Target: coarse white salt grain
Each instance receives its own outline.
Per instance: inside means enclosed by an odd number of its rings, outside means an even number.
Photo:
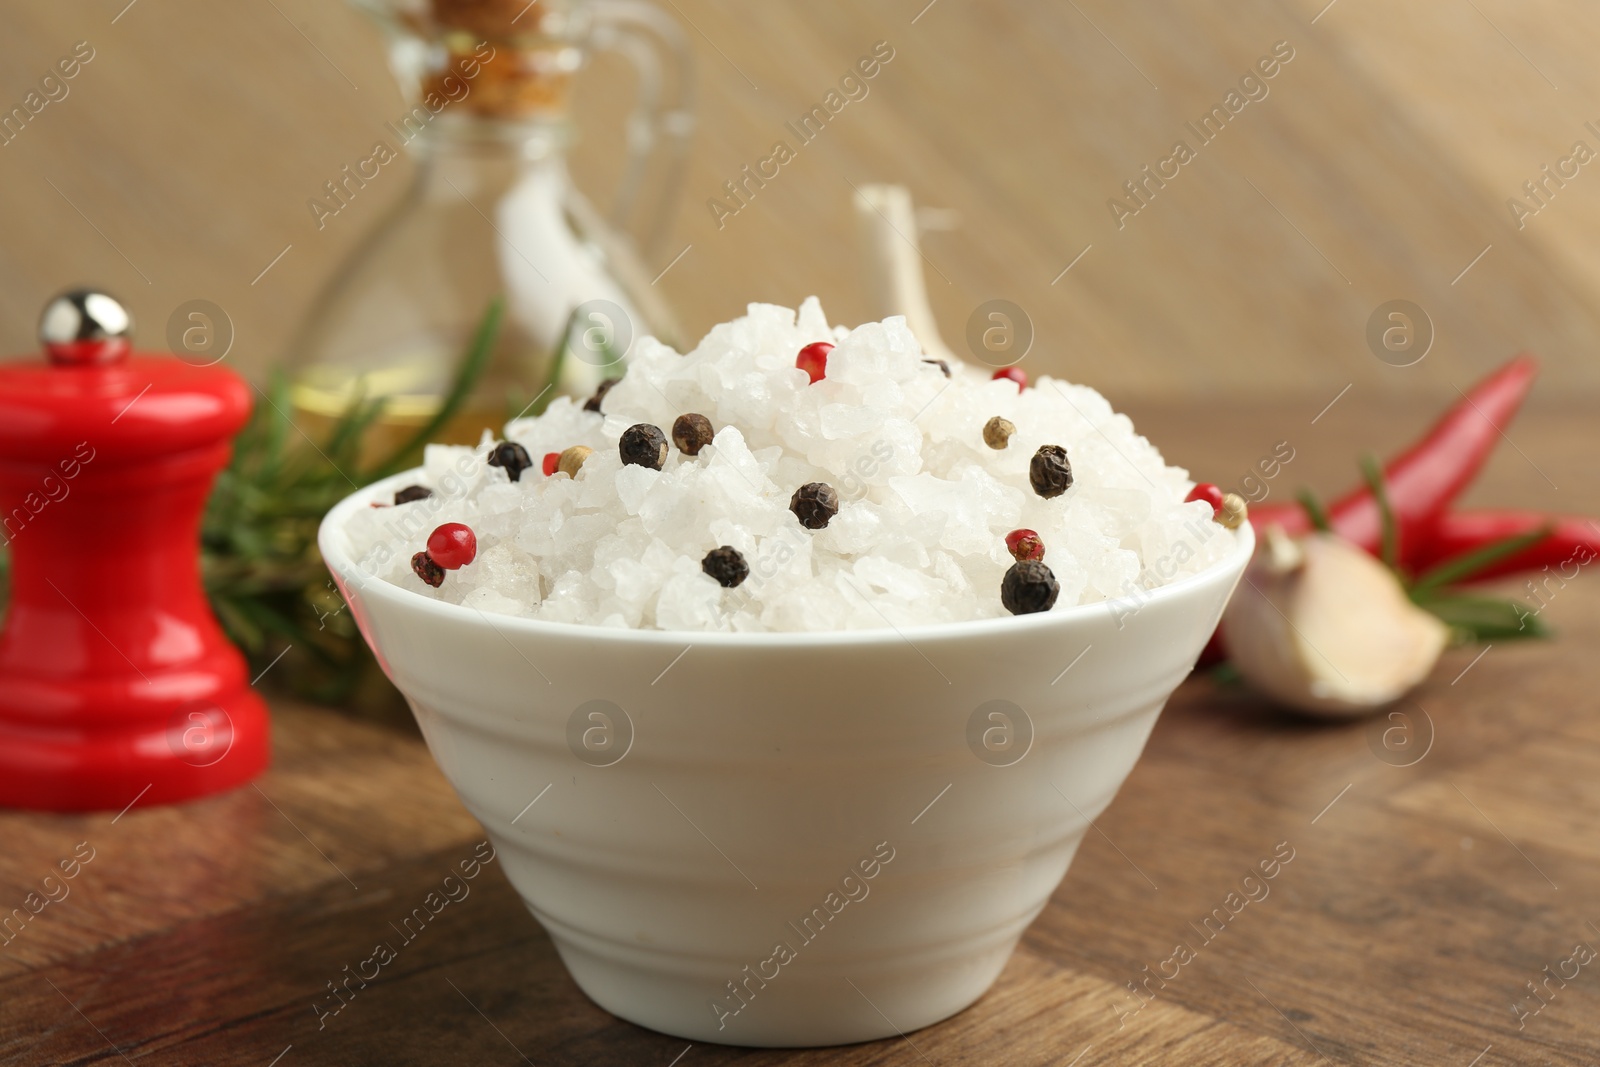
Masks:
[[[478,447],[428,446],[420,482],[434,491],[427,500],[355,512],[347,528],[355,556],[372,573],[429,597],[492,613],[603,626],[696,631],[821,631],[899,627],[1004,616],[999,588],[1011,560],[1004,535],[1020,526],[1038,531],[1060,590],[1055,609],[1133,595],[1205,569],[1225,556],[1232,542],[1204,502],[1183,502],[1192,484],[1093,389],[1045,377],[1026,389],[956,362],[947,380],[898,317],[848,330],[829,326],[815,297],[798,310],[753,303],[744,317],[717,326],[686,356],[646,337],[633,345],[625,376],[605,395],[603,415],[583,410],[583,401],[558,397],[541,416],[510,422],[505,437],[524,446],[535,464],[515,482],[485,461],[495,440],[486,432]],[[621,463],[617,440],[630,425],[650,422],[669,435],[676,417],[692,411],[709,418],[716,436],[695,458],[672,448],[662,471]],[[434,526],[451,521],[468,524],[478,536],[479,556],[433,589],[414,575],[409,562]],[[1058,498],[1042,499],[1028,481],[1030,459],[1046,443],[1067,449],[1074,485]],[[826,482],[839,496],[839,511],[822,530],[804,529],[789,508],[793,492],[809,482]],[[745,556],[750,576],[728,590],[702,571],[701,559],[719,545],[731,545]],[[576,478],[541,475],[541,457],[580,444],[594,449]],[[821,339],[833,342],[824,378],[814,384],[793,363],[801,347]],[[1017,425],[1007,449],[990,449],[981,427],[997,414]]]

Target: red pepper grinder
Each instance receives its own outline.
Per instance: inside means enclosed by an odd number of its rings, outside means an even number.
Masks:
[[[194,366],[171,356],[130,353],[131,316],[105,293],[77,289],[49,303],[39,325],[47,360],[0,364],[0,532],[10,552],[10,604],[0,635],[0,806],[61,811],[104,810],[194,798],[245,784],[262,771],[270,753],[265,704],[251,688],[245,661],[223,634],[201,588],[198,563],[199,521],[209,491],[252,407],[246,382],[220,366]]]

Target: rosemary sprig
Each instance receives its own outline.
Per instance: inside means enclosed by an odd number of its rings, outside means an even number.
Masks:
[[[315,544],[321,518],[351,491],[419,462],[423,447],[457,416],[487,368],[501,328],[505,303],[498,297],[489,304],[456,366],[447,394],[431,418],[378,463],[364,464],[371,430],[385,414],[385,399],[356,395],[318,441],[292,422],[290,384],[283,372],[274,372],[247,425],[235,439],[232,460],[218,477],[201,522],[201,575],[208,597],[227,635],[245,652],[254,670],[261,670],[287,652],[275,674],[302,696],[327,702],[358,702],[392,712],[398,706],[328,575]],[[574,324],[570,320],[549,362],[541,409],[552,398]],[[0,547],[0,606],[9,592],[10,555]]]
[[[1326,512],[1319,499],[1312,490],[1307,487],[1302,487],[1296,495],[1297,501],[1305,512],[1310,523],[1314,529],[1321,533],[1332,533],[1332,528]]]
[[[1524,638],[1541,638],[1549,636],[1550,629],[1539,617],[1514,600],[1462,594],[1425,594],[1420,596],[1413,591],[1413,601],[1439,618],[1468,640],[1479,641]]]
[[[504,301],[496,297],[490,303],[464,355],[458,365],[451,387],[439,408],[428,422],[421,426],[384,461],[368,474],[367,481],[377,480],[411,466],[420,456],[424,447],[454,416],[468,397],[487,366],[503,317]]]
[[[1441,563],[1418,576],[1412,584],[1413,595],[1426,595],[1442,587],[1469,580],[1493,564],[1527,549],[1549,537],[1554,527],[1547,525],[1526,534],[1510,536]]]
[[[541,416],[555,398],[557,386],[572,350],[573,340],[580,330],[579,316],[583,306],[579,305],[572,309],[562,331],[560,343],[554,350],[546,375],[546,385],[530,400],[524,401],[517,393],[507,391],[507,422],[526,416],[533,417]],[[606,377],[621,377],[625,370],[622,361],[622,354],[617,353],[614,344],[602,336],[599,350],[608,358],[605,367]]]
[[[458,363],[446,395],[434,415],[378,463],[364,464],[370,433],[385,413],[384,399],[356,395],[329,429],[314,442],[292,424],[288,382],[281,372],[273,374],[266,391],[273,402],[259,404],[235,443],[234,459],[219,477],[201,524],[202,578],[213,607],[228,636],[243,649],[258,671],[287,649],[284,665],[275,671],[301,695],[326,702],[345,702],[381,692],[382,699],[365,703],[392,704],[392,699],[323,565],[314,540],[322,516],[351,491],[418,462],[423,446],[458,414],[487,367],[502,323],[503,301],[490,303]]]
[[[1381,529],[1380,551],[1383,562],[1398,574],[1399,570],[1399,532],[1390,502],[1382,470],[1376,458],[1369,454],[1362,457],[1361,466],[1363,476],[1379,510]]]
[[[1515,600],[1462,593],[1453,587],[1478,577],[1486,568],[1541,541],[1552,532],[1548,527],[1525,534],[1508,537],[1440,564],[1417,576],[1409,576],[1399,565],[1400,536],[1381,467],[1370,454],[1361,458],[1361,472],[1381,516],[1380,558],[1396,576],[1412,601],[1451,626],[1460,641],[1478,641],[1549,636],[1549,627]],[[1334,533],[1324,508],[1311,489],[1301,489],[1296,498],[1312,526],[1321,533]]]

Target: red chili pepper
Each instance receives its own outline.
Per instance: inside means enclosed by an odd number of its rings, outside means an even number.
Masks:
[[[1398,529],[1401,565],[1414,570],[1432,538],[1433,530],[1454,498],[1471,482],[1500,438],[1500,427],[1512,418],[1527,394],[1539,367],[1533,356],[1524,354],[1516,356],[1474,386],[1432,426],[1426,435],[1384,467],[1384,483]],[[1379,506],[1369,488],[1363,485],[1336,501],[1328,510],[1330,525],[1338,535],[1376,555],[1381,545],[1382,524]],[[1292,535],[1311,531],[1310,520],[1297,505],[1252,506],[1249,518],[1259,530],[1276,522]]]
[[[1442,516],[1417,560],[1419,568],[1429,568],[1506,539],[1530,534],[1542,528],[1548,528],[1550,532],[1544,539],[1473,574],[1469,580],[1476,581],[1549,566],[1584,565],[1600,556],[1600,519],[1576,516],[1551,516],[1529,511],[1490,510],[1448,513]]]
[[[1194,669],[1198,671],[1226,662],[1229,656],[1225,643],[1222,629],[1219,625],[1200,654]]]
[[[1249,504],[1248,519],[1259,534],[1267,528],[1276,525],[1292,536],[1298,536],[1310,532],[1312,528],[1310,520],[1303,507],[1297,503],[1273,503]]]

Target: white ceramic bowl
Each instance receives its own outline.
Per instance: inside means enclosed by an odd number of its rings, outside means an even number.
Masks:
[[[351,555],[344,527],[353,512],[418,479],[411,471],[354,494],[331,512],[320,529],[319,546],[369,645],[411,706],[437,763],[493,841],[507,876],[547,931],[579,987],[603,1008],[640,1025],[695,1041],[764,1046],[824,1045],[895,1036],[949,1017],[981,997],[1061,880],[1088,826],[1108,805],[1138,757],[1165,701],[1191,669],[1252,553],[1251,530],[1214,530],[1233,541],[1224,563],[1133,600],[964,624],[829,634],[710,634],[606,629],[494,616],[433,600],[368,575]]]

